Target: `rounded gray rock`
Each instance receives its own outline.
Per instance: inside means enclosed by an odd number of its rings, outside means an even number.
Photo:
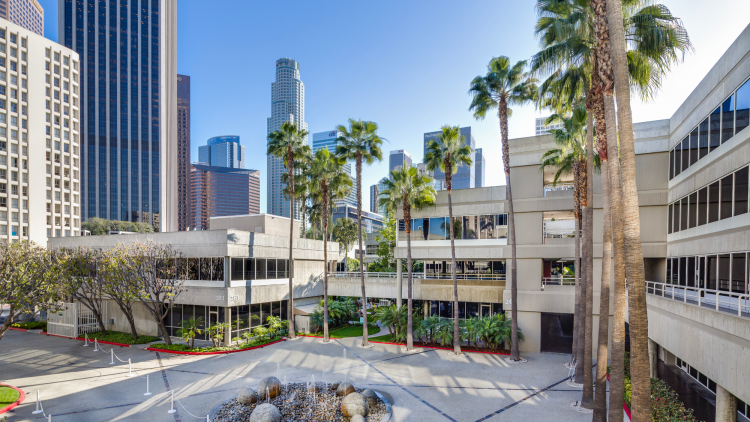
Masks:
[[[341,404],[342,412],[345,416],[350,417],[357,415],[364,417],[369,413],[369,408],[368,401],[359,393],[354,392],[349,394],[343,399]]]
[[[266,377],[261,380],[258,386],[258,390],[257,390],[259,398],[266,399],[266,391],[270,396],[270,398],[274,398],[281,393],[281,384],[279,380],[275,377]]]
[[[355,392],[355,388],[354,387],[351,383],[345,382],[339,384],[336,390],[337,394],[337,396],[341,397],[342,396],[347,396]]]
[[[367,401],[370,408],[376,406],[379,399],[376,393],[371,389],[366,389],[361,393],[362,395]]]
[[[334,382],[332,382],[330,386],[330,390],[334,391],[337,390],[340,384],[339,380]]]
[[[244,404],[244,405],[256,403],[258,400],[258,395],[255,390],[248,388],[243,388],[237,396],[237,400],[240,404]]]
[[[366,422],[365,418],[363,416],[359,415],[356,415],[350,418],[350,422]]]
[[[248,420],[248,422],[280,422],[282,418],[281,414],[278,409],[273,405],[268,403],[264,403],[257,406],[253,411]]]

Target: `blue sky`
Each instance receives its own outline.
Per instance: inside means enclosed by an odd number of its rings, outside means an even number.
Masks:
[[[270,85],[273,81],[275,59],[288,56],[299,61],[306,90],[306,119],[311,133],[329,130],[351,117],[377,121],[381,135],[390,141],[383,146],[385,161],[363,170],[363,205],[368,207],[368,188],[386,174],[388,151],[405,148],[417,163],[422,160],[422,133],[439,129],[442,124],[472,126],[478,148],[482,147],[488,162],[487,185],[505,184],[501,161],[500,134],[496,117],[476,122],[469,111],[468,83],[474,76],[484,73],[486,64],[492,56],[508,55],[513,61],[527,59],[538,50],[533,31],[535,13],[533,1],[396,1],[362,2],[340,1],[291,1],[280,2],[179,0],[178,4],[178,72],[192,76],[192,158],[197,160],[197,147],[216,135],[239,135],[246,150],[246,167],[262,170],[261,211],[266,208],[266,119],[270,113]],[[733,0],[713,0],[710,7],[700,0],[675,0],[665,2],[685,23],[696,49],[665,81],[657,100],[649,104],[633,104],[635,122],[668,118],[750,21],[750,3]],[[534,132],[534,117],[548,114],[529,106],[516,109],[509,123],[511,137],[531,136]],[[39,0],[45,10],[45,35],[57,41],[57,0]]]

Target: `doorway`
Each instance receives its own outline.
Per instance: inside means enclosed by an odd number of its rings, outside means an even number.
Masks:
[[[480,317],[488,317],[492,315],[492,306],[489,304],[482,304],[480,308]]]
[[[572,353],[573,335],[573,314],[541,313],[541,343],[540,348],[541,352],[558,353],[563,353],[567,354]]]

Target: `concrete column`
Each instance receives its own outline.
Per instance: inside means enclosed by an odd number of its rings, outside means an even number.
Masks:
[[[229,346],[231,343],[231,328],[232,316],[232,312],[230,307],[226,307],[225,309],[224,307],[224,321],[230,323],[230,328],[224,332],[224,346]]]
[[[663,359],[666,365],[676,365],[676,359],[675,355],[670,352],[662,347],[663,355]]]
[[[402,306],[403,286],[402,268],[403,264],[401,259],[396,259],[396,274],[397,272],[396,279],[396,303],[399,308]]]
[[[658,378],[657,374],[658,362],[658,345],[652,340],[648,338],[648,352],[649,358],[650,378]]]
[[[737,422],[737,402],[735,396],[718,384],[716,386],[716,422]]]

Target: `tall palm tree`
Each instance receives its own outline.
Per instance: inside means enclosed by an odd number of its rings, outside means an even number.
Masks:
[[[503,162],[506,180],[506,194],[508,206],[508,226],[511,249],[511,291],[512,339],[510,360],[520,361],[518,346],[516,244],[515,227],[510,174],[508,132],[508,120],[511,110],[508,106],[515,105],[522,105],[536,99],[537,88],[535,79],[530,77],[525,70],[527,61],[520,61],[511,66],[509,57],[503,56],[492,58],[487,67],[487,74],[483,76],[477,76],[472,80],[469,92],[473,97],[469,109],[474,112],[474,117],[479,120],[484,119],[489,111],[497,109],[502,139]]]
[[[300,229],[301,233],[300,237],[305,239],[307,231],[307,223],[308,203],[310,196],[310,180],[307,174],[312,158],[312,151],[308,148],[303,150],[294,166],[298,174],[294,177],[295,186],[293,190],[296,198],[300,201],[300,209],[302,216]],[[283,193],[286,198],[289,198],[290,192],[288,185],[288,175],[285,171],[281,177],[283,188]]]
[[[461,355],[459,326],[458,303],[458,295],[456,271],[454,222],[452,206],[452,177],[458,170],[460,164],[471,165],[474,151],[472,147],[466,144],[458,126],[444,125],[438,138],[438,142],[430,141],[424,160],[429,170],[439,169],[444,172],[448,196],[449,228],[451,243],[451,268],[453,285],[454,335],[454,351],[456,355]]]
[[[378,126],[376,122],[357,120],[349,118],[349,128],[341,124],[336,128],[341,134],[337,140],[336,155],[343,160],[354,160],[356,164],[356,175],[358,234],[359,251],[363,251],[362,236],[362,182],[361,178],[363,162],[369,165],[382,160],[381,146],[384,140],[377,134]],[[360,253],[360,273],[362,297],[363,331],[362,347],[369,347],[367,323],[368,325],[367,302],[364,275],[364,254]]]
[[[347,188],[351,190],[352,183],[351,179],[344,171],[343,167],[344,161],[329,152],[327,148],[322,148],[315,152],[314,158],[310,164],[307,175],[311,183],[311,190],[318,194],[321,199],[321,206],[322,214],[321,219],[324,233],[328,233],[328,221],[329,203],[332,191],[337,192],[343,191]],[[328,236],[324,234],[323,238],[324,244],[324,304],[323,308],[324,312],[324,342],[329,342],[328,311],[328,261],[327,250]]]
[[[391,178],[385,181],[385,189],[380,193],[379,205],[384,206],[391,210],[395,210],[399,204],[402,206],[407,237],[407,324],[407,350],[413,350],[413,335],[412,326],[413,322],[412,299],[412,266],[411,243],[411,210],[418,210],[430,205],[434,205],[436,193],[432,183],[432,178],[426,175],[420,175],[416,167],[411,166],[407,168],[403,167],[391,172]]]
[[[293,340],[296,336],[294,327],[293,312],[293,277],[294,263],[293,258],[294,236],[295,194],[294,188],[295,186],[295,162],[300,159],[306,154],[309,154],[309,147],[306,143],[307,131],[297,127],[296,123],[288,122],[284,122],[279,129],[268,135],[267,154],[272,155],[282,160],[287,168],[287,172],[290,203],[290,223],[289,246],[289,282],[288,317],[289,337]]]

